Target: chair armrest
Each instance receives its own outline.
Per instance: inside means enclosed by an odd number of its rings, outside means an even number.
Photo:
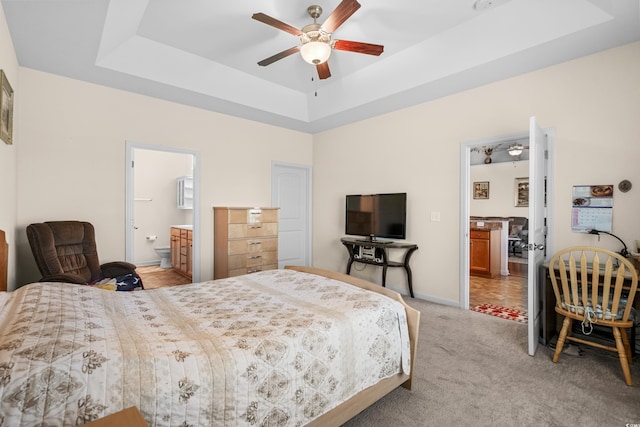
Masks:
[[[62,282],[75,284],[79,284],[83,285],[88,283],[84,278],[80,276],[75,274],[63,273],[58,273],[60,274],[55,274],[42,277],[38,282]]]
[[[136,267],[135,265],[127,262],[121,261],[117,261],[115,262],[111,262],[105,263],[101,265],[102,276],[106,278],[113,278],[126,275],[135,273]]]

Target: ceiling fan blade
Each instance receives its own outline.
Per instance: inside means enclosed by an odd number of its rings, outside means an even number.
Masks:
[[[348,51],[366,54],[379,56],[384,50],[384,46],[375,44],[342,40],[336,40],[334,44],[334,48],[338,50]]]
[[[301,30],[267,15],[263,13],[256,13],[252,15],[253,19],[274,27],[281,30],[289,33],[295,36],[299,36],[302,32]]]
[[[294,47],[293,47],[278,53],[259,62],[258,61],[258,65],[262,66],[266,66],[272,64],[272,63],[291,55],[298,52],[300,48],[298,47],[300,46],[296,46]]]
[[[329,68],[328,61],[323,62],[325,63],[317,64],[316,67],[318,73],[319,79],[326,79],[332,76],[331,75]]]
[[[329,16],[326,21],[322,24],[321,28],[328,33],[332,33],[338,28],[354,13],[362,6],[355,0],[343,0],[337,7]]]

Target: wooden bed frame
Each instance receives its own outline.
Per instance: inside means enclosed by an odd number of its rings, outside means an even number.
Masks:
[[[317,427],[331,425],[341,425],[358,414],[384,396],[399,386],[411,389],[419,330],[420,312],[406,304],[401,295],[393,291],[362,279],[337,272],[309,267],[291,266],[284,266],[287,269],[319,275],[351,284],[370,291],[382,294],[399,302],[405,307],[409,331],[409,337],[411,345],[411,375],[399,374],[382,381],[360,392],[340,405],[311,422],[308,426]]]
[[[0,230],[0,291],[7,291],[7,284],[8,262],[8,245],[6,241],[6,236],[4,230]]]
[[[382,381],[358,393],[348,400],[311,422],[308,426],[317,427],[331,425],[341,425],[358,414],[394,389],[401,386],[411,390],[419,328],[420,312],[406,304],[401,295],[388,289],[359,278],[332,271],[308,267],[292,266],[286,266],[287,269],[314,274],[348,283],[358,287],[384,295],[401,303],[405,308],[409,332],[411,359],[411,375],[399,374]],[[4,231],[0,230],[0,291],[7,291],[7,286],[8,245],[6,243]]]

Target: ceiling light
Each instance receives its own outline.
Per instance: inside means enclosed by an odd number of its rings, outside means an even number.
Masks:
[[[321,64],[325,62],[329,59],[331,52],[331,46],[325,42],[319,41],[311,41],[301,46],[303,47],[300,48],[301,55],[304,60],[310,64],[315,65]]]
[[[512,156],[518,156],[522,154],[523,150],[523,146],[519,144],[515,144],[515,145],[510,146],[508,150],[508,154]]]

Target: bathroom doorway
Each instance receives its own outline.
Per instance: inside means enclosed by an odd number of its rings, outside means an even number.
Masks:
[[[191,150],[144,144],[127,141],[126,146],[126,244],[125,257],[127,261],[139,266],[159,265],[170,266],[169,253],[172,226],[177,226],[183,229],[191,229],[192,239],[191,263],[192,281],[196,282],[200,280],[199,232],[199,189],[198,152]],[[185,192],[185,181],[189,183]]]

